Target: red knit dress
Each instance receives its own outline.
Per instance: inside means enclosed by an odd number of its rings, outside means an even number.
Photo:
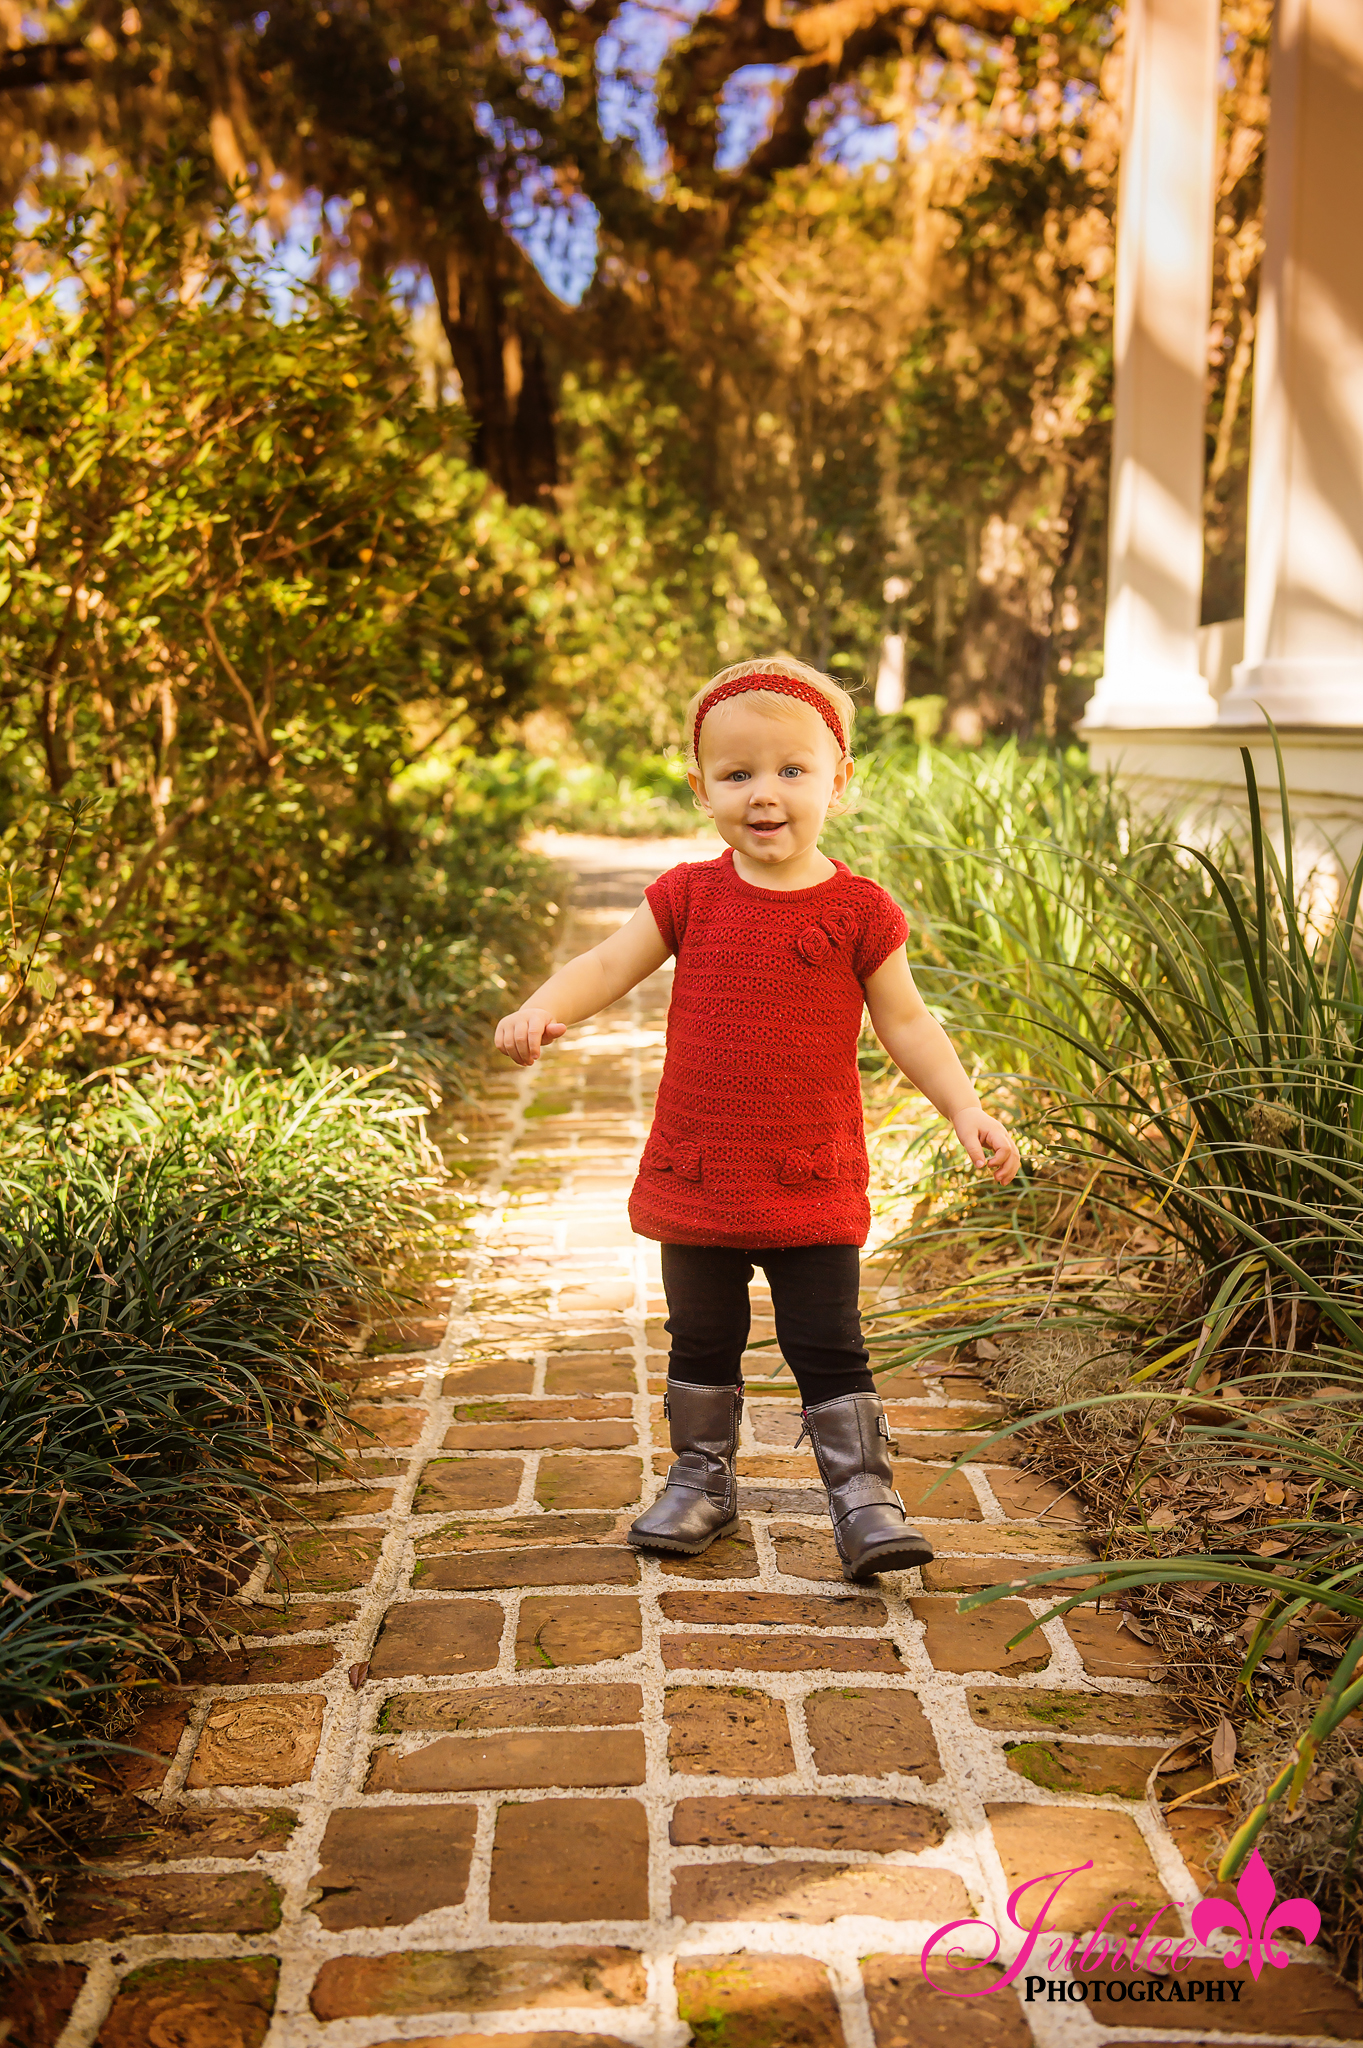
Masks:
[[[904,913],[884,890],[835,861],[836,875],[811,888],[786,892],[754,888],[736,873],[731,849],[717,860],[674,867],[646,890],[646,899],[676,963],[664,1066],[652,1129],[630,1199],[629,1218],[638,1234],[667,1243],[765,1249],[817,1244],[863,1244],[869,1231],[868,1169],[857,1055],[866,981],[908,936]]]

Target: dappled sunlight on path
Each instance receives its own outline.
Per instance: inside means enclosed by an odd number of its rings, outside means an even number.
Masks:
[[[1019,1600],[959,1616],[958,1591],[1090,1554],[1075,1504],[1013,1464],[976,1465],[927,1491],[990,1396],[965,1367],[885,1381],[901,1494],[938,1549],[934,1564],[855,1588],[843,1583],[789,1380],[771,1378],[771,1350],[749,1354],[738,1533],[696,1560],[636,1558],[623,1534],[669,1464],[661,1410],[666,1362],[656,1247],[631,1236],[624,1209],[662,1060],[666,971],[557,1047],[533,1073],[492,1076],[472,1136],[488,1152],[473,1255],[453,1258],[400,1338],[417,1349],[349,1361],[357,1435],[349,1479],[297,1494],[300,1525],[280,1531],[286,1602],[260,1571],[220,1622],[225,1636],[147,1709],[126,1782],[142,1803],[91,1849],[91,1870],[67,1891],[13,2048],[71,2048],[259,2048],[259,2043],[517,2042],[537,2048],[920,2048],[1111,2040],[1221,2038],[1178,2007],[1024,2007],[1010,1990],[960,2006],[926,1988],[915,1957],[937,1926],[976,1915],[1002,1925],[1008,1891],[1029,1877],[1093,1862],[1061,1895],[1054,1923],[1087,1930],[1115,1900],[1178,1939],[1218,1816],[1190,1802],[1169,1832],[1144,1797],[1147,1775],[1180,1729],[1178,1708],[1149,1683],[1153,1652],[1110,1614],[1085,1611],[1009,1647],[1029,1612]],[[1363,2014],[1319,1969],[1270,1971],[1215,2023],[1271,2040],[1363,2039]],[[618,923],[680,847],[592,841],[575,850],[579,876],[566,944],[576,951]],[[756,1288],[754,1338],[771,1336],[769,1304]]]

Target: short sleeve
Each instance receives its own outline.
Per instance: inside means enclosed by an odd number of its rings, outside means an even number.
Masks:
[[[686,923],[687,889],[687,867],[684,863],[666,872],[644,890],[645,896],[662,938],[670,953],[678,954]]]
[[[871,883],[863,914],[854,961],[855,974],[863,986],[897,949],[905,944],[908,936],[908,925],[904,912],[891,896],[877,885]]]

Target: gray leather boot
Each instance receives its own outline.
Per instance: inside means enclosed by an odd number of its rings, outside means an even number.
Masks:
[[[737,1527],[737,1483],[734,1467],[743,1402],[741,1386],[710,1387],[669,1380],[663,1409],[670,1422],[670,1445],[678,1460],[669,1470],[665,1489],[632,1525],[626,1538],[633,1547],[695,1555]]]
[[[803,1419],[829,1499],[829,1510],[845,1578],[856,1581],[884,1571],[908,1569],[934,1557],[930,1543],[908,1523],[902,1502],[892,1483],[889,1429],[880,1397],[873,1392],[856,1392],[805,1409]]]

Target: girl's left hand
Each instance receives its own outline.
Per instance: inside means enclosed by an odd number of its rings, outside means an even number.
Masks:
[[[980,1108],[960,1112],[952,1120],[960,1142],[976,1167],[988,1166],[997,1184],[1003,1186],[1012,1181],[1020,1166],[1018,1147],[1003,1124]]]

